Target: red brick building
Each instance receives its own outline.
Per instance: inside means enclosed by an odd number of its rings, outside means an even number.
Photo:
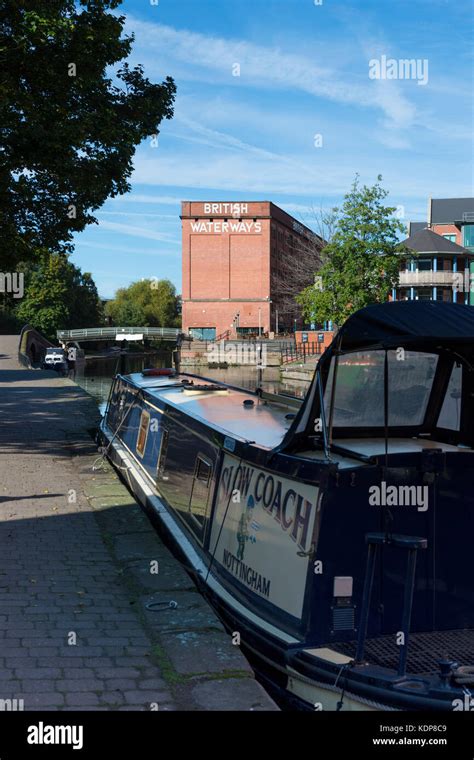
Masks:
[[[183,330],[201,338],[212,339],[230,331],[232,337],[294,329],[295,311],[293,296],[313,281],[323,241],[308,228],[271,202],[198,202],[184,201],[182,205],[182,267],[183,273],[182,298]]]

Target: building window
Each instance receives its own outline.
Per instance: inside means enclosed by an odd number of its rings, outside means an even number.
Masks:
[[[193,327],[189,328],[189,332],[192,337],[197,340],[207,340],[211,341],[215,340],[216,336],[216,327]]]
[[[432,300],[433,291],[431,287],[427,288],[421,288],[415,289],[414,294],[414,299],[417,300]]]
[[[136,449],[137,452],[140,457],[143,457],[145,451],[149,427],[150,421],[150,414],[144,410],[141,415],[139,429],[137,438]]]
[[[446,239],[453,243],[456,243],[456,234],[443,234],[442,236]]]
[[[419,258],[416,263],[417,269],[419,271],[431,271],[433,268],[433,260],[430,258]]]
[[[470,248],[474,248],[474,224],[472,224],[463,226],[463,243],[464,247]]]
[[[259,329],[257,325],[253,327],[238,327],[236,332],[240,335],[249,335],[258,334]]]

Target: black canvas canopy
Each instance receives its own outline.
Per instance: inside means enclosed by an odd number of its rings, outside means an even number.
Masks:
[[[374,375],[377,371],[375,364],[379,363],[380,394],[372,396],[374,421],[381,406],[389,408],[388,397],[384,402],[383,387],[392,394],[394,384],[388,379],[398,363],[393,356],[399,348],[407,349],[411,358],[407,368],[407,374],[415,361],[413,353],[419,354],[419,367],[426,355],[437,356],[436,373],[422,380],[415,370],[417,388],[402,390],[400,384],[396,407],[409,404],[411,398],[424,393],[420,383],[430,390],[429,403],[423,421],[413,422],[413,429],[402,431],[404,435],[430,432],[434,429],[442,401],[446,394],[454,363],[463,364],[462,417],[461,427],[456,435],[464,440],[473,438],[474,433],[471,422],[474,409],[474,307],[458,304],[427,301],[400,301],[372,305],[360,310],[348,318],[321,359],[305,400],[281,445],[281,449],[291,449],[296,442],[315,435],[315,421],[322,420],[323,429],[325,416],[323,398],[331,369],[335,358],[346,359],[354,352],[354,364],[361,366],[368,362],[367,373]],[[364,381],[362,374],[355,382],[352,389],[356,394],[361,382],[360,391],[364,392]],[[380,434],[380,421],[365,434]],[[387,364],[385,374],[380,365],[384,353]],[[331,430],[331,409],[326,409],[329,420],[328,426]],[[346,434],[360,434],[356,426]],[[329,384],[336,382],[336,369]],[[366,358],[358,356],[359,352],[368,353]],[[394,411],[394,398],[390,402],[390,409]],[[356,408],[356,400],[351,405]]]
[[[342,351],[377,346],[389,348],[418,343],[421,351],[423,342],[429,343],[452,344],[474,343],[474,307],[459,304],[428,301],[398,301],[368,306],[352,315],[343,325],[331,347],[333,349],[335,345]]]

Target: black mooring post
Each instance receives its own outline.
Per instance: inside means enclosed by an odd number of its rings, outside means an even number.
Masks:
[[[181,359],[181,348],[183,337],[183,333],[178,334],[175,349],[173,352],[173,358],[176,375],[180,373]]]
[[[408,645],[414,589],[417,553],[417,548],[411,548],[408,550],[407,571],[405,585],[403,610],[402,617],[402,623],[403,643],[400,647],[399,663],[398,670],[398,675],[403,677],[406,673],[406,668],[408,649]]]
[[[365,642],[367,634],[368,622],[375,566],[377,555],[378,545],[369,541],[367,562],[362,601],[358,635],[358,639],[356,655],[356,662],[362,662],[364,656]]]
[[[125,348],[121,347],[119,357],[119,374],[124,376],[125,372],[125,359],[126,355]]]

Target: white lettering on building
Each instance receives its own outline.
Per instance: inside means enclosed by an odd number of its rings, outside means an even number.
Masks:
[[[194,233],[212,233],[216,234],[231,233],[245,233],[258,234],[262,232],[262,223],[259,221],[255,222],[251,221],[218,221],[214,222],[208,221],[191,222],[191,231]]]
[[[215,214],[219,215],[223,214],[227,214],[235,216],[239,216],[248,213],[248,203],[239,203],[229,202],[227,203],[204,203],[204,214]]]

